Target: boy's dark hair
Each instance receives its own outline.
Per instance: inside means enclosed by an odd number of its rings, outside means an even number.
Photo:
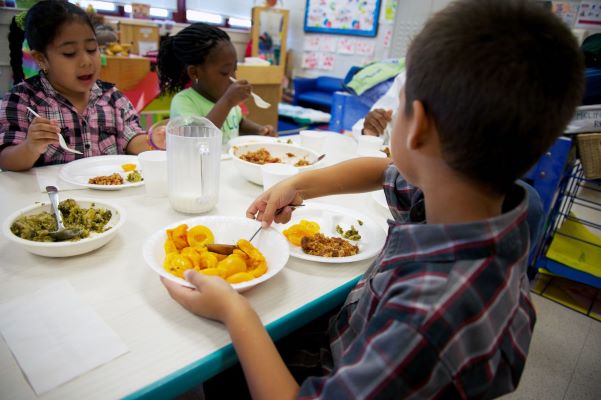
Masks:
[[[56,0],[50,0],[48,1],[40,1],[31,7],[31,9],[27,12],[24,23],[24,31],[19,27],[17,21],[17,17],[13,17],[11,23],[8,37],[10,54],[10,63],[13,74],[13,83],[16,84],[20,82],[24,79],[24,75],[22,67],[23,56],[22,47],[24,39],[27,39],[29,48],[44,53],[48,44],[52,42],[61,26],[67,22],[78,20],[89,25],[93,33],[94,29],[88,15],[79,7],[66,1]]]
[[[436,125],[440,139],[442,156],[450,167],[467,177],[499,193],[504,193],[515,180],[523,176],[563,131],[582,98],[584,83],[584,66],[582,56],[575,37],[563,22],[541,6],[524,0],[458,0],[432,17],[411,44],[407,54],[407,78],[405,87],[406,113],[412,113],[412,101],[419,100]]]
[[[183,89],[189,81],[187,73],[186,67],[190,65],[199,65],[204,64],[211,51],[222,41],[230,41],[229,35],[221,29],[204,23],[194,23],[176,34],[177,35],[165,39],[161,42],[158,59],[158,71],[161,93],[176,93]]]

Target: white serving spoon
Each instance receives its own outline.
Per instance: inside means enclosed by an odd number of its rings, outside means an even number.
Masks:
[[[57,133],[59,140],[60,146],[65,150],[73,153],[80,154],[84,154],[74,149],[69,148],[66,143],[63,137],[60,133]],[[27,110],[35,116],[41,118],[42,118],[39,114],[29,107],[27,107]]]
[[[272,104],[268,103],[259,96],[253,92],[251,90],[251,94],[255,103],[259,108],[263,108],[265,109],[270,107],[271,105]],[[238,81],[234,78],[230,76],[230,80],[234,83]]]

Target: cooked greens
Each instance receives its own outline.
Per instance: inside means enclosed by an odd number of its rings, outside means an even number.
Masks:
[[[139,171],[135,170],[134,170],[127,175],[127,181],[133,183],[143,181],[143,178]]]
[[[111,228],[105,227],[112,217],[112,211],[100,208],[95,208],[93,203],[90,208],[82,208],[72,199],[67,199],[59,203],[59,209],[63,217],[63,222],[66,228],[80,228],[82,233],[71,240],[76,241],[89,236],[91,232],[101,233]],[[45,211],[38,214],[23,216],[14,221],[10,228],[13,234],[23,239],[41,242],[54,242],[53,238],[49,236],[48,232],[57,231],[57,226],[55,218],[53,214]]]

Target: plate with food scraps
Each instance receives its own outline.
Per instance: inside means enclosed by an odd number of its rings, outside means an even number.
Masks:
[[[59,177],[66,182],[78,186],[100,190],[118,190],[126,188],[136,187],[144,185],[143,176],[142,172],[139,168],[138,157],[133,155],[105,155],[103,156],[89,157],[73,161],[66,164],[62,167],[59,173]]]
[[[343,263],[359,261],[368,259],[378,254],[384,245],[386,236],[386,230],[372,218],[359,212],[346,208],[323,203],[307,202],[305,207],[298,208],[293,212],[291,220],[285,225],[275,224],[273,225],[287,237],[291,256],[306,260],[327,263]],[[295,235],[294,231],[286,231],[294,225],[298,227],[302,220],[317,224],[321,236],[315,235],[306,243],[305,250],[301,246],[290,243],[290,234]]]

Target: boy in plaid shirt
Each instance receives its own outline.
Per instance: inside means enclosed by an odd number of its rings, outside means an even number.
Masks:
[[[458,0],[433,17],[413,41],[407,55],[407,81],[400,94],[400,106],[391,139],[392,165],[385,159],[362,158],[294,176],[259,196],[246,212],[249,217],[262,220],[264,225],[289,221],[293,207],[306,199],[333,194],[375,190],[383,186],[393,216],[384,248],[346,300],[341,310],[329,321],[330,356],[322,359],[324,366],[332,365],[331,371],[296,382],[248,302],[221,279],[187,271],[186,278],[197,287],[197,291],[164,281],[172,297],[194,313],[223,322],[229,331],[253,398],[493,398],[516,389],[524,366],[535,321],[526,272],[528,251],[527,192],[514,182],[525,174],[564,129],[580,100],[583,88],[583,61],[575,38],[561,21],[541,6],[520,0]],[[284,207],[284,212],[275,216],[275,210]]]

